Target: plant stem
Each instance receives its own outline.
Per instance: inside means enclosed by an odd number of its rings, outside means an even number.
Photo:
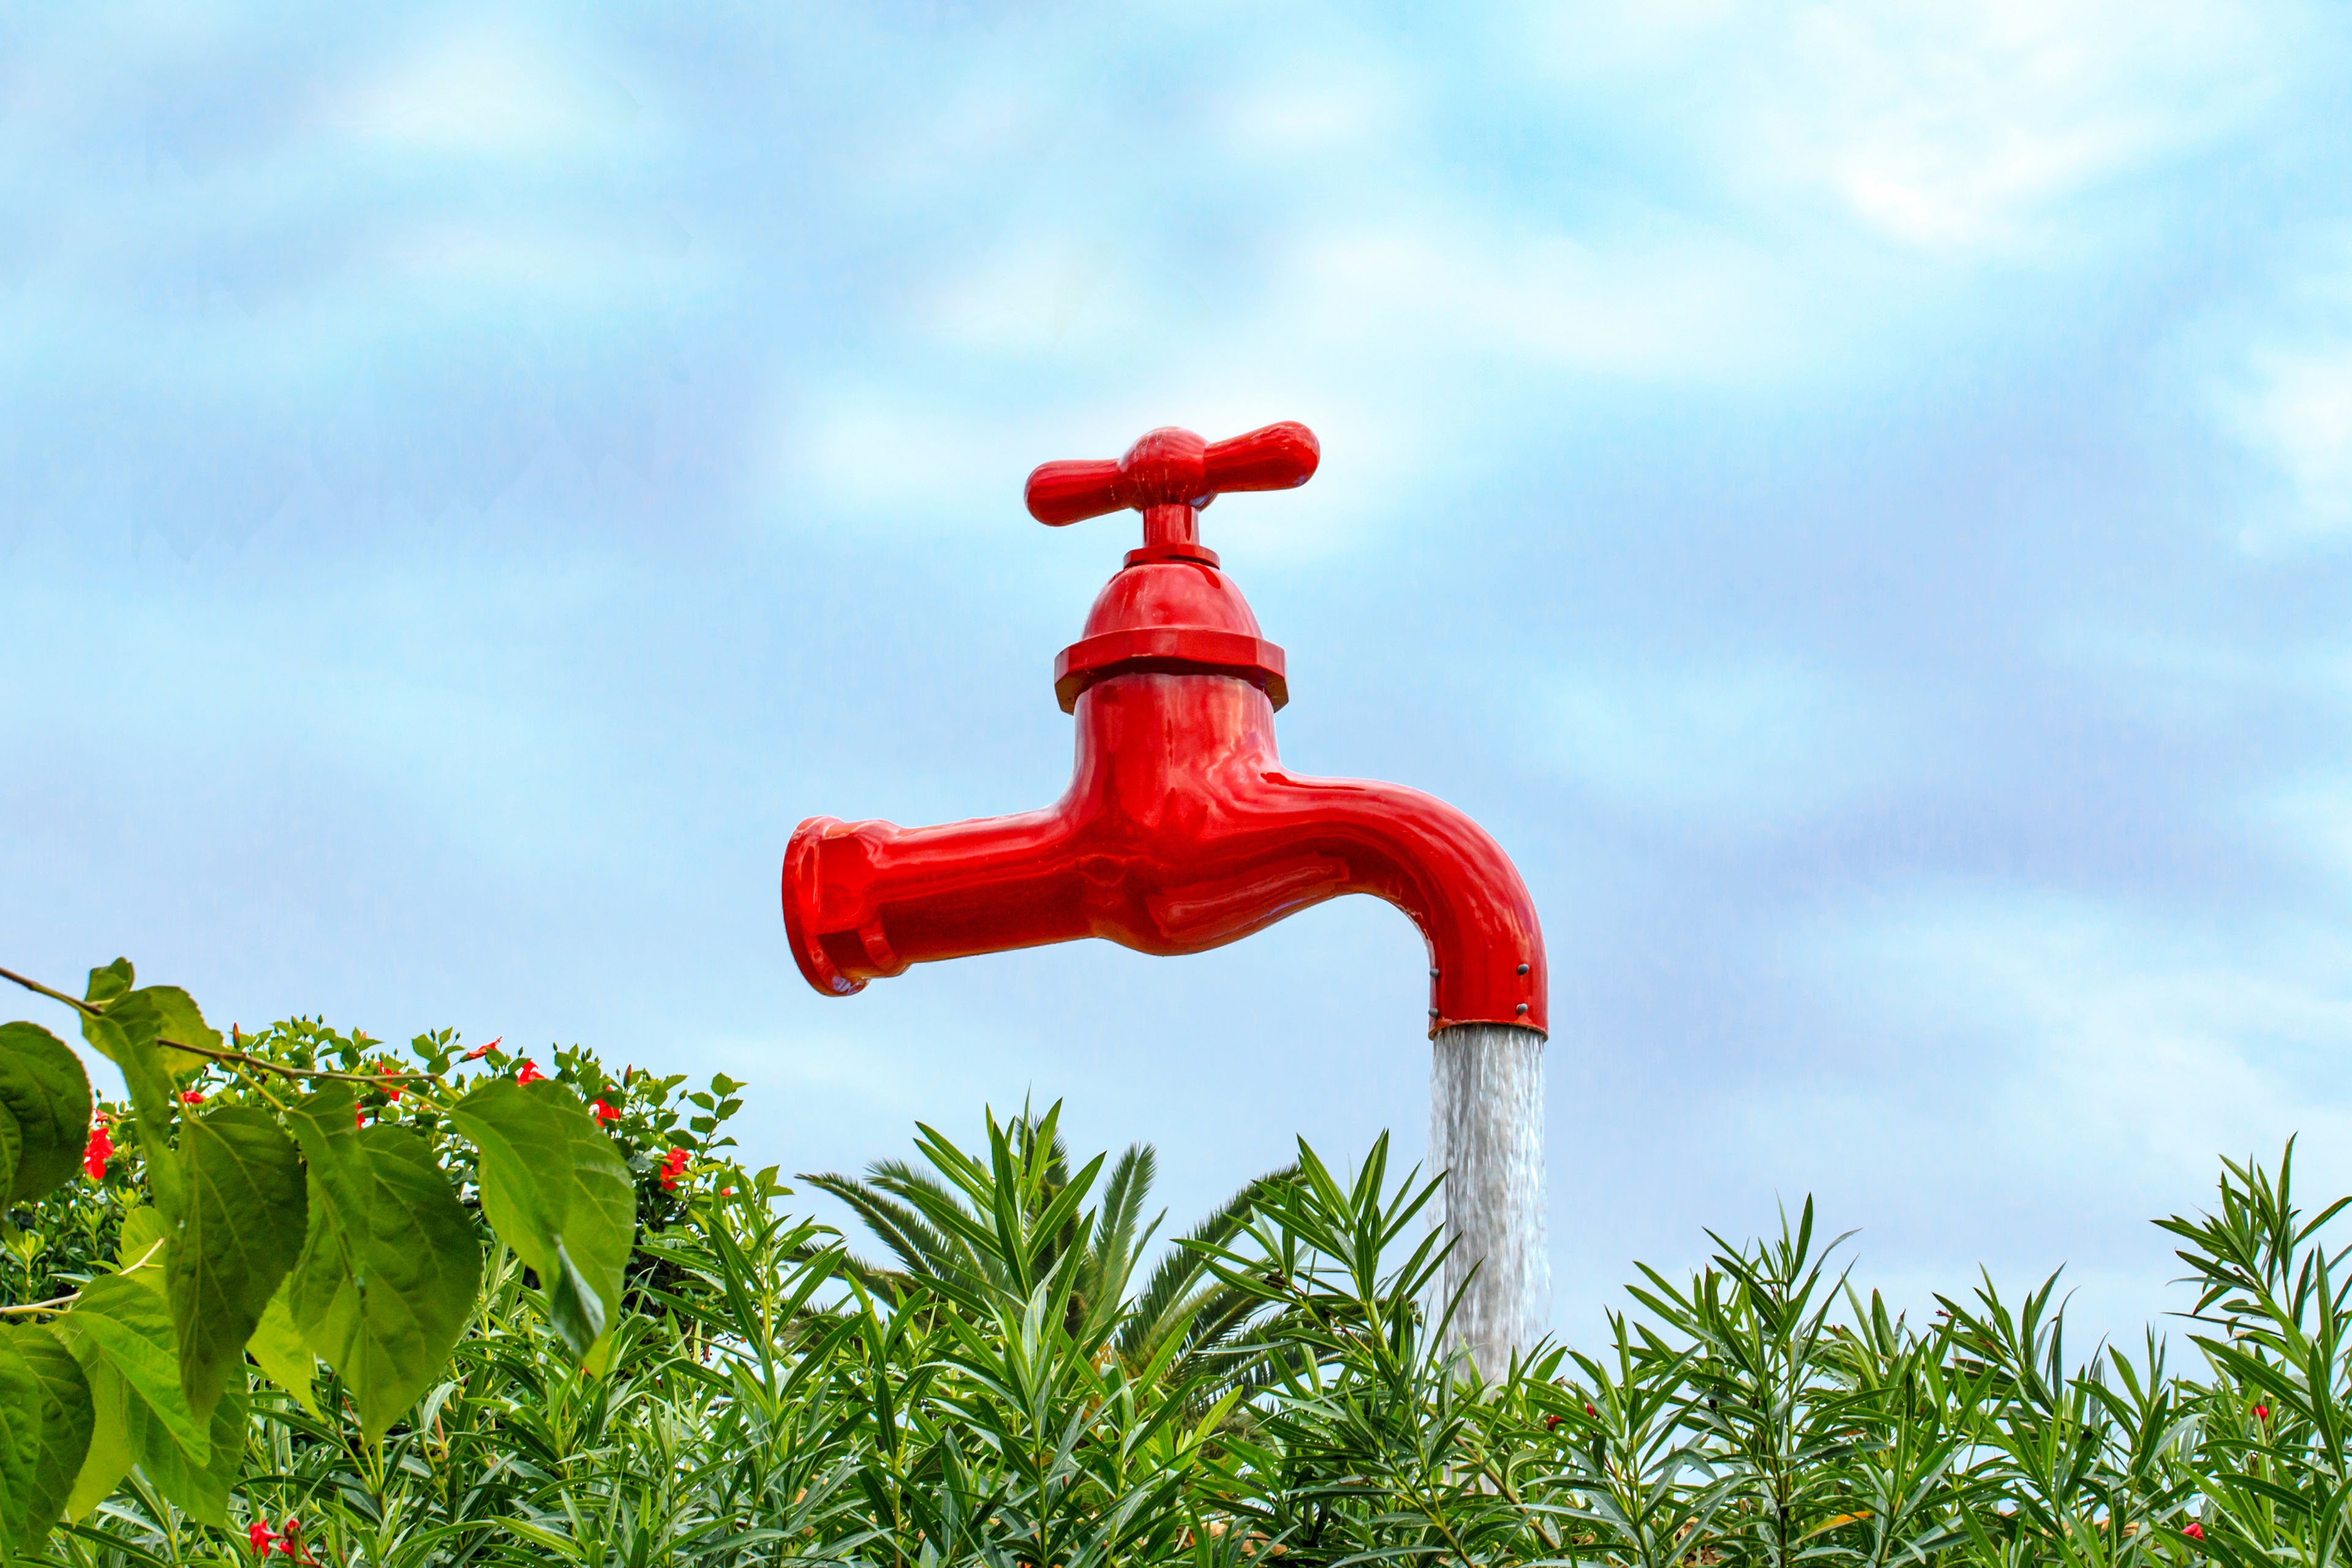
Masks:
[[[158,1036],[153,1044],[222,1062],[240,1063],[295,1079],[326,1079],[376,1084],[385,1080],[432,1081],[433,1075],[426,1073],[398,1072],[352,1073],[314,1068],[295,1068],[240,1051],[198,1046]],[[0,978],[72,1007],[89,1017],[104,1017],[104,1008],[54,989],[1,966]]]

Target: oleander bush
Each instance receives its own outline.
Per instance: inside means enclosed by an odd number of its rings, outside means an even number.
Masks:
[[[2294,1197],[2292,1144],[2273,1167],[2226,1162],[2210,1211],[2158,1222],[2190,1277],[2179,1336],[2069,1351],[2056,1279],[2010,1296],[1985,1279],[1913,1322],[1860,1287],[1807,1205],[1773,1237],[1717,1250],[1687,1279],[1643,1268],[1601,1346],[1544,1349],[1486,1378],[1451,1346],[1425,1211],[1436,1182],[1391,1170],[1383,1140],[1349,1168],[1307,1150],[1165,1243],[1148,1215],[1151,1151],[1073,1162],[1053,1110],[989,1119],[984,1149],[921,1128],[914,1159],[807,1180],[850,1203],[882,1251],[872,1260],[800,1213],[775,1170],[743,1170],[725,1132],[740,1084],[700,1089],[570,1049],[538,1062],[436,1034],[399,1051],[301,1019],[222,1041],[184,997],[139,990],[125,963],[98,972],[74,1007],[92,1045],[123,1066],[131,1101],[92,1106],[70,1051],[32,1024],[0,1029],[0,1170],[10,1205],[0,1268],[0,1552],[58,1564],[308,1563],[887,1564],[893,1568],[1405,1563],[2124,1568],[2337,1566],[2352,1539],[2352,1364],[2336,1202],[2306,1214]]]

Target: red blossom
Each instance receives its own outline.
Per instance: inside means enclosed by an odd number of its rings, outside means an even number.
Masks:
[[[404,1077],[395,1064],[384,1063],[378,1066],[379,1075],[396,1075]],[[396,1085],[387,1086],[385,1091],[390,1100],[397,1102],[403,1097],[403,1090]]]
[[[2205,1533],[2200,1522],[2193,1521],[2183,1527],[2182,1534],[2201,1542],[2204,1538]]]
[[[1564,1417],[1556,1414],[1546,1416],[1547,1430],[1555,1430],[1562,1424]]]
[[[527,1084],[543,1079],[545,1076],[530,1058],[525,1058],[516,1071],[515,1079],[518,1084]]]
[[[113,1155],[114,1148],[106,1121],[101,1118],[94,1123],[82,1163],[87,1174],[92,1180],[103,1179],[107,1163]]]
[[[601,1097],[593,1102],[590,1108],[593,1116],[601,1122],[609,1125],[620,1120],[622,1112]]]
[[[251,1550],[257,1556],[266,1556],[274,1545],[282,1548],[282,1538],[271,1528],[267,1519],[254,1521],[249,1526],[247,1533]]]
[[[688,1151],[680,1147],[672,1147],[663,1162],[659,1178],[661,1185],[667,1190],[675,1189],[689,1158]]]
[[[2258,1405],[2253,1407],[2253,1415],[2258,1421],[2266,1422],[2269,1415],[2267,1405]]]
[[[1591,1404],[1587,1403],[1584,1407],[1586,1415],[1590,1417],[1597,1418],[1597,1411]]]
[[[183,1104],[194,1105],[203,1103],[206,1098],[203,1089],[190,1089],[180,1093],[179,1098]]]
[[[502,1041],[502,1036],[463,1054],[458,1059],[462,1061],[471,1061],[479,1059],[486,1056]]]

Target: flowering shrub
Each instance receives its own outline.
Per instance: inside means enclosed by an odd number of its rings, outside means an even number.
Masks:
[[[1340,1568],[1389,1563],[1452,1568],[2331,1568],[2352,1551],[2352,1289],[2326,1229],[2343,1203],[2306,1215],[2292,1195],[2293,1148],[2275,1170],[2227,1164],[2212,1212],[2159,1222],[2194,1281],[2185,1342],[2067,1358],[2056,1280],[2009,1296],[1988,1281],[1916,1324],[1850,1282],[1805,1208],[1775,1237],[1717,1253],[1686,1278],[1646,1269],[1599,1347],[1547,1346],[1483,1380],[1451,1343],[1425,1181],[1391,1179],[1382,1140],[1353,1171],[1329,1168],[1310,1150],[1150,1257],[1150,1149],[1071,1162],[1052,1112],[988,1123],[988,1147],[970,1152],[925,1129],[915,1161],[878,1163],[869,1181],[811,1177],[861,1214],[887,1256],[871,1261],[789,1208],[775,1170],[744,1173],[722,1133],[741,1086],[719,1078],[705,1091],[569,1049],[530,1058],[433,1034],[404,1051],[301,1019],[230,1040],[125,1106],[89,1107],[29,1025],[1,1037],[0,1101],[15,1122],[0,1396],[0,1514],[17,1554],[73,1568],[195,1564],[719,1564],[914,1568]],[[307,1208],[303,1244],[199,1421],[184,1369],[218,1334],[174,1310],[175,1272],[208,1256],[166,1224],[156,1171],[217,1177],[207,1138],[267,1144],[266,1129],[289,1129],[303,1190],[349,1177],[331,1140],[422,1152],[379,1180],[402,1221],[424,1194],[452,1194],[479,1283],[430,1376],[388,1393],[370,1353],[323,1354],[299,1301],[322,1208]],[[586,1149],[636,1205],[603,1327],[584,1344],[564,1316],[543,1236],[510,1239],[504,1132],[474,1095],[565,1106],[568,1152]],[[94,1397],[79,1471],[50,1458],[78,1374]],[[330,1279],[343,1313],[363,1287],[357,1270]],[[403,1226],[389,1234],[431,1258],[436,1233]],[[215,1214],[184,1179],[183,1220]],[[158,1029],[153,1051],[205,1043]],[[388,1270],[364,1290],[414,1289]]]

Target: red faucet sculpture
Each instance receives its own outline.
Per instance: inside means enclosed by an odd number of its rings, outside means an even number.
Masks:
[[[1447,1171],[1448,1291],[1465,1289],[1455,1327],[1490,1372],[1541,1333],[1549,1268],[1544,1247],[1541,1047],[1549,1027],[1545,950],[1535,910],[1517,871],[1494,839],[1461,812],[1423,793],[1389,784],[1298,776],[1276,754],[1273,714],[1288,700],[1284,658],[1198,533],[1199,512],[1223,492],[1295,489],[1317,471],[1320,447],[1305,426],[1284,422],[1215,444],[1176,427],[1150,431],[1117,461],[1049,462],[1030,474],[1025,501],[1037,521],[1059,527],[1127,508],[1142,512],[1143,541],[1097,597],[1081,637],[1055,659],[1055,693],[1076,721],[1075,773],[1062,798],[1044,810],[929,827],[810,817],[793,834],[782,868],[782,911],[795,962],[820,994],[844,996],[914,964],[1098,936],[1154,955],[1198,952],[1241,939],[1296,911],[1345,893],[1372,893],[1409,913],[1428,942],[1433,1064],[1431,1164]]]
[[[782,868],[782,912],[802,974],[823,994],[845,995],[914,964],[1098,936],[1153,954],[1187,954],[1222,946],[1333,896],[1369,892],[1412,917],[1431,950],[1429,1031],[1475,1021],[1548,1030],[1545,953],[1536,911],[1517,871],[1494,839],[1461,812],[1422,792],[1387,784],[1302,776],[1284,770],[1276,753],[1273,714],[1288,700],[1283,650],[1266,640],[1240,591],[1198,539],[1198,513],[1223,492],[1297,488],[1316,472],[1320,447],[1305,426],[1286,422],[1213,445],[1181,428],[1151,431],[1118,461],[1046,463],[1030,475],[1025,500],[1036,521],[1058,527],[1126,508],[1142,511],[1144,541],[1097,598],[1081,638],[1055,659],[1055,692],[1076,726],[1075,775],[1059,802],[1040,811],[922,828],[812,817],[793,835]]]

